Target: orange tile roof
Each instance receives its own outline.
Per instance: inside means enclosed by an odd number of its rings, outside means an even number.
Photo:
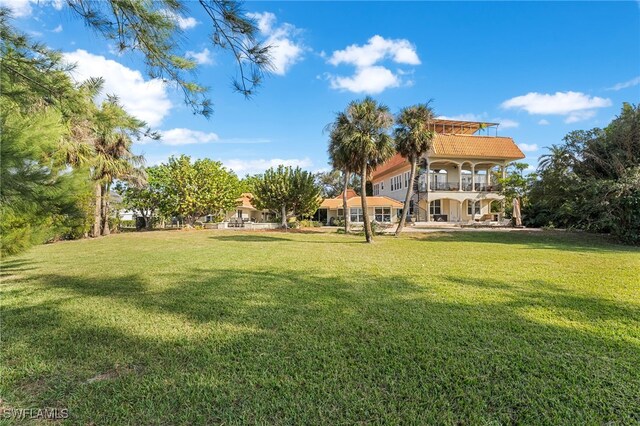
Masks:
[[[368,207],[392,207],[401,208],[403,207],[403,203],[385,196],[367,196],[367,203]],[[343,203],[342,198],[334,198],[330,199],[325,199],[319,208],[336,209],[343,208]],[[361,197],[359,196],[348,198],[347,203],[347,207],[361,207]]]
[[[511,137],[505,137],[441,134],[437,133],[433,140],[432,147],[429,153],[429,157],[465,158],[489,159],[514,160],[525,158],[525,156],[515,143]],[[388,161],[374,171],[371,179],[375,179],[385,174],[402,168],[408,166],[408,161],[399,154],[397,154]]]
[[[246,208],[256,210],[251,201],[252,197],[254,196],[250,193],[242,193],[240,197],[236,200],[238,209],[239,208]]]
[[[408,161],[403,157],[399,154],[395,154],[392,158],[380,166],[375,169],[372,174],[372,178],[375,179],[375,178],[393,170],[401,168],[407,165]]]
[[[514,160],[525,158],[525,156],[515,143],[511,137],[504,137],[481,136],[436,134],[431,149],[430,156],[441,157],[491,158],[496,159]]]
[[[350,188],[348,188],[346,192],[347,192],[347,199],[354,197],[357,197],[358,195],[354,189]],[[339,195],[334,198],[338,198],[342,199],[343,194],[341,192]]]

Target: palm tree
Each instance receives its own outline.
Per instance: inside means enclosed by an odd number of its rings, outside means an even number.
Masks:
[[[541,156],[539,160],[538,170],[542,172],[552,168],[559,168],[564,169],[569,166],[570,155],[566,147],[553,144],[549,149],[548,147],[549,153]]]
[[[394,131],[396,151],[406,158],[407,158],[411,165],[411,169],[409,182],[404,203],[403,212],[395,233],[396,237],[400,234],[405,224],[407,214],[409,210],[410,202],[413,195],[413,184],[415,177],[418,159],[423,155],[427,153],[431,146],[434,135],[433,131],[429,129],[429,123],[434,119],[434,113],[428,102],[425,104],[420,104],[402,109],[397,119],[397,126]]]
[[[345,233],[349,233],[350,225],[350,215],[348,214],[347,197],[347,193],[351,176],[357,170],[352,168],[357,160],[356,155],[357,153],[340,132],[344,125],[348,125],[347,118],[345,113],[338,113],[335,122],[329,126],[330,130],[330,139],[328,151],[329,156],[333,169],[341,171],[344,182],[342,197],[343,199],[343,207],[344,227]]]
[[[348,151],[352,154],[348,159],[349,169],[359,171],[361,178],[361,198],[365,235],[367,243],[373,243],[372,229],[367,209],[366,190],[367,177],[371,171],[389,159],[394,153],[393,139],[388,132],[393,123],[393,117],[386,106],[379,104],[372,98],[367,97],[361,101],[352,101],[343,113],[339,114],[332,129],[334,136],[347,146]],[[345,210],[345,216],[349,213]]]
[[[118,179],[123,180],[136,184],[143,184],[146,178],[143,167],[144,157],[131,153],[132,136],[138,137],[142,134],[141,130],[145,125],[145,123],[127,114],[115,98],[110,98],[103,103],[93,119],[94,125],[94,145],[95,155],[92,166],[92,179],[94,183],[96,201],[94,213],[93,237],[110,234],[109,221],[109,191],[114,180]]]

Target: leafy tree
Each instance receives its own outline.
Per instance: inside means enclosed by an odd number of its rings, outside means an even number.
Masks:
[[[321,203],[320,188],[316,183],[313,174],[302,170],[298,167],[294,168],[281,165],[276,168],[270,168],[254,182],[253,205],[259,209],[268,209],[280,215],[282,227],[287,229],[287,218],[295,216],[303,216],[312,215],[317,209]]]
[[[254,191],[255,184],[260,180],[260,175],[247,175],[242,179],[240,181],[240,185],[242,194],[243,193],[253,193]]]
[[[196,66],[195,62],[184,57],[181,51],[184,35],[179,26],[179,21],[184,20],[192,3],[185,0],[157,0],[153,1],[123,0],[90,1],[82,0],[66,0],[71,10],[81,18],[87,26],[108,40],[114,41],[118,50],[122,52],[135,51],[142,53],[150,77],[168,80],[176,84],[183,92],[186,104],[192,108],[194,112],[208,117],[212,111],[212,104],[206,93],[207,89],[189,78]],[[264,73],[271,68],[270,48],[257,41],[258,30],[255,22],[244,14],[240,2],[229,0],[200,0],[196,3],[206,12],[210,26],[210,40],[215,48],[220,48],[231,53],[239,75],[233,80],[234,89],[247,96],[251,96],[262,80]]]
[[[409,182],[411,183],[408,187],[406,193],[402,216],[395,233],[396,236],[400,235],[404,226],[409,208],[411,199],[413,195],[413,183],[415,178],[418,159],[428,152],[431,147],[434,134],[429,128],[429,124],[434,118],[434,114],[433,110],[428,103],[413,106],[402,109],[396,121],[397,125],[394,131],[396,151],[409,161],[411,165],[411,169]]]
[[[123,199],[122,203],[123,207],[135,213],[143,218],[145,222],[145,228],[152,229],[155,217],[162,216],[163,208],[168,202],[166,187],[168,186],[167,173],[167,168],[160,166],[155,166],[146,168],[147,181],[145,185],[133,185],[122,182],[118,182],[116,189]]]
[[[640,107],[624,103],[621,113],[604,129],[581,130],[570,132],[563,140],[563,144],[551,146],[549,154],[541,157],[538,179],[533,183],[529,195],[530,204],[524,213],[525,224],[532,226],[554,226],[583,229],[588,231],[611,233],[621,241],[633,244],[640,244],[640,191],[638,183],[638,171],[640,167]]]
[[[521,205],[524,208],[528,203],[528,196],[531,185],[537,176],[533,173],[529,174],[524,174],[530,165],[520,162],[515,162],[508,165],[505,171],[505,178],[500,178],[501,192],[505,199],[505,210],[509,215],[513,210],[513,200],[516,198],[520,199]]]
[[[342,171],[333,169],[335,170],[324,172],[317,172],[315,175],[316,183],[321,187],[321,194],[323,198],[334,198],[343,193],[344,191],[344,177]],[[349,188],[353,189],[358,195],[360,191],[360,181],[358,175],[352,173],[347,184]]]
[[[184,217],[187,224],[191,225],[200,217],[211,214],[218,220],[222,219],[225,213],[235,208],[237,199],[240,195],[240,185],[237,176],[223,167],[221,163],[208,159],[199,159],[192,163],[190,156],[182,155],[177,158],[171,157],[168,163],[160,166],[159,173],[162,173],[163,187],[166,195],[161,205],[161,210],[165,214],[176,214]]]
[[[331,139],[344,144],[348,153],[346,161],[349,165],[349,169],[358,171],[361,178],[361,199],[363,214],[365,236],[367,243],[373,243],[373,236],[367,207],[366,192],[367,179],[372,170],[386,161],[394,154],[393,138],[388,133],[393,123],[393,117],[386,106],[377,103],[374,99],[368,97],[361,101],[354,101],[349,104],[345,111],[338,114],[331,128]],[[349,213],[345,210],[345,216]]]

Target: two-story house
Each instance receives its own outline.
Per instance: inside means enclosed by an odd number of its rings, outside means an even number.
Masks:
[[[505,169],[510,162],[521,159],[525,157],[512,138],[497,136],[498,123],[486,123],[438,119],[433,121],[432,129],[435,133],[431,149],[419,162],[415,182],[410,182],[410,163],[398,154],[375,170],[372,175],[373,195],[385,196],[404,202],[408,185],[414,185],[414,192],[409,213],[415,222],[466,222],[482,220],[501,220],[504,209],[504,198],[500,193],[499,178],[505,176]]]

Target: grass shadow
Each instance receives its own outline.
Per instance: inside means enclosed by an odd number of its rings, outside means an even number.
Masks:
[[[601,420],[631,422],[634,418],[634,392],[640,384],[636,362],[640,355],[640,346],[585,330],[542,324],[521,315],[522,307],[542,305],[552,310],[581,309],[587,322],[604,318],[626,318],[637,323],[637,312],[609,301],[575,297],[546,282],[531,282],[519,287],[498,279],[480,283],[448,276],[452,285],[507,291],[510,297],[500,302],[466,304],[448,300],[433,300],[431,285],[397,276],[382,280],[362,274],[354,277],[322,276],[287,270],[198,269],[189,273],[176,273],[171,287],[149,291],[150,283],[138,275],[108,276],[93,280],[61,275],[41,275],[35,278],[43,289],[59,289],[66,297],[32,306],[6,308],[3,358],[10,370],[2,389],[9,402],[71,407],[72,423],[122,423],[135,416],[137,423],[154,423],[167,418],[172,423],[364,423],[385,418],[391,422],[449,423],[537,423],[540,411],[551,424],[570,418],[581,424]],[[113,375],[113,370],[136,373]],[[93,383],[94,377],[110,377]]]
[[[525,249],[548,250],[556,250],[582,252],[621,253],[636,252],[640,254],[640,248],[618,244],[603,236],[584,233],[580,233],[553,231],[534,232],[520,231],[486,231],[467,231],[443,232],[424,234],[407,234],[408,238],[429,243],[452,242],[462,242],[513,245],[523,245]]]

